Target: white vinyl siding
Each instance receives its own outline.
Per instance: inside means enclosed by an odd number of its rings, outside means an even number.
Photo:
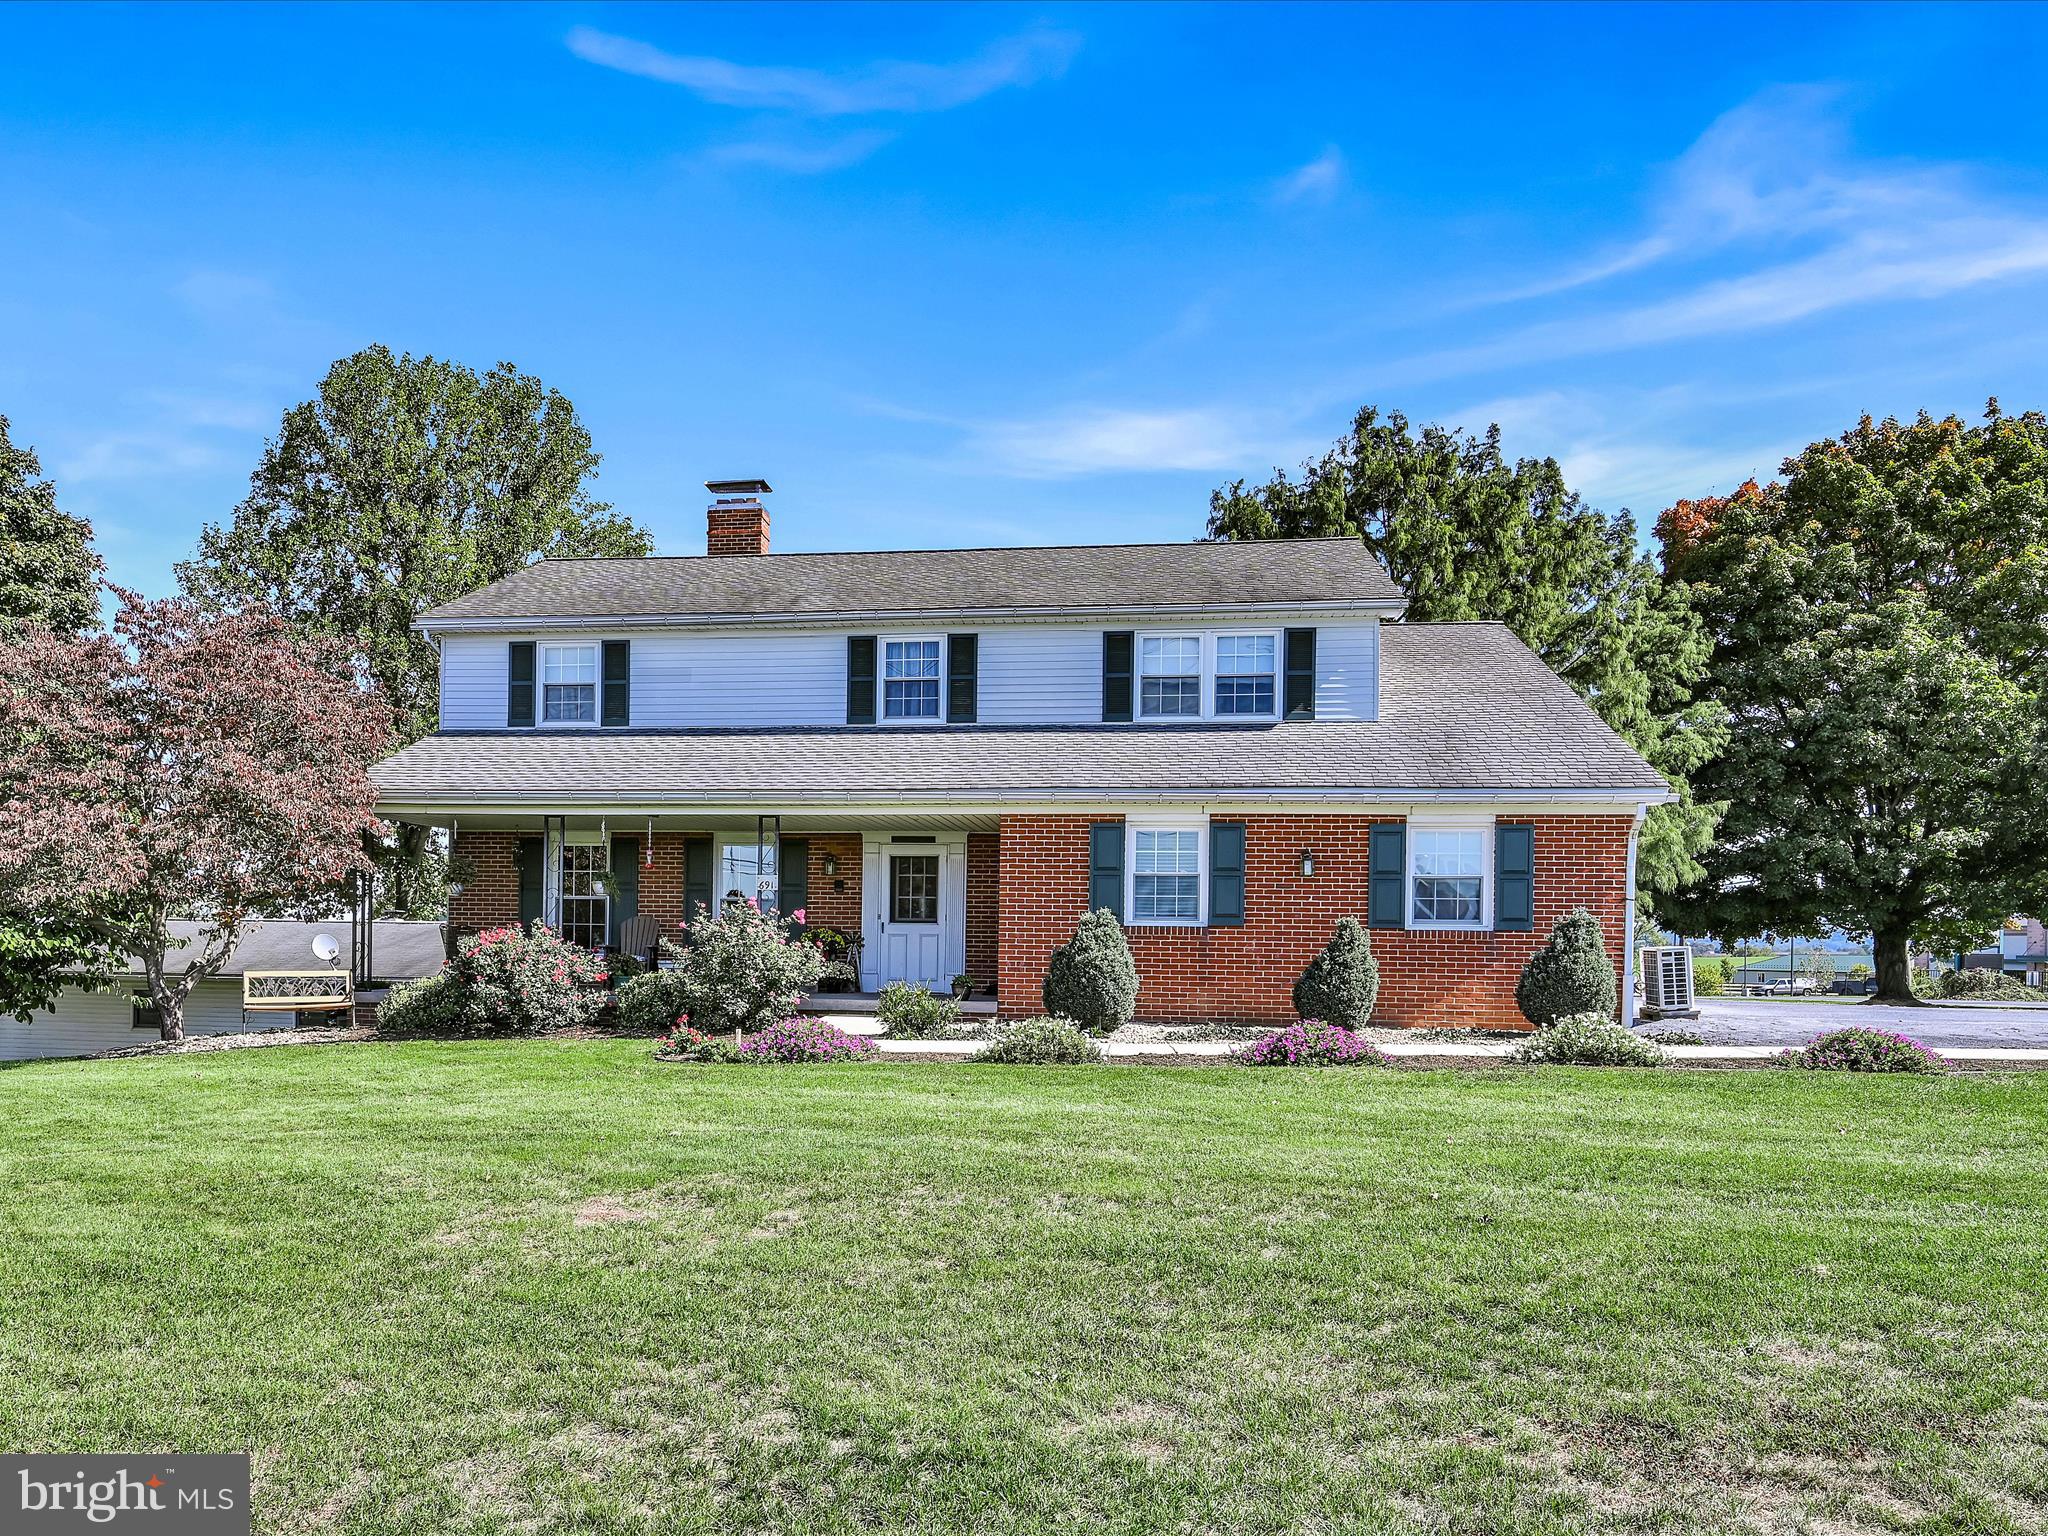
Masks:
[[[606,632],[631,637],[630,683],[635,728],[823,726],[845,724],[847,630],[719,632],[641,630]],[[964,627],[978,633],[978,721],[990,725],[1100,723],[1103,639],[1107,624]],[[448,730],[504,729],[507,721],[507,643],[517,638],[551,644],[551,635],[512,632],[493,635],[448,635],[441,640],[441,727]],[[1378,718],[1378,624],[1374,621],[1318,625],[1317,720],[1366,720]],[[879,640],[932,635],[934,624],[918,629],[865,628]],[[882,646],[877,643],[877,705],[880,712]],[[579,643],[603,637],[578,635],[558,639]]]
[[[140,981],[130,981],[107,993],[73,988],[60,992],[55,1010],[36,1014],[32,1023],[23,1024],[10,1017],[0,1021],[0,1061],[89,1055],[157,1040],[157,1030],[132,1028],[131,993],[140,989]],[[237,978],[200,981],[186,1003],[184,1026],[188,1036],[232,1032],[240,1028],[241,981]],[[252,1016],[251,1029],[274,1027],[283,1020]]]

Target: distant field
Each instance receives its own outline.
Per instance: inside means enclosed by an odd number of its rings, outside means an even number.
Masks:
[[[660,1068],[630,1042],[312,1047],[0,1070],[0,1449],[255,1449],[259,1531],[1147,1532],[2038,1531],[2048,1507],[2048,1074],[1907,1081],[1769,1073],[1425,1073],[861,1066],[780,1070]]]

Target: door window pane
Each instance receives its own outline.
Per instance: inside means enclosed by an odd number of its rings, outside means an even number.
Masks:
[[[894,855],[891,860],[891,922],[934,924],[938,921],[939,887],[939,859],[937,855]]]
[[[1435,831],[1411,829],[1412,851],[1412,920],[1419,923],[1446,923],[1476,925],[1482,922],[1485,836],[1479,831]]]
[[[561,851],[561,935],[565,940],[589,948],[603,948],[608,940],[609,894],[601,877],[608,872],[607,849],[597,844],[565,844]]]
[[[940,680],[940,642],[936,639],[886,640],[884,644],[884,718],[937,719],[939,714]]]
[[[735,898],[754,902],[764,911],[775,911],[778,905],[779,879],[776,847],[772,844],[724,844],[721,851],[718,896],[720,904]]]
[[[1199,834],[1193,830],[1139,830],[1134,832],[1132,909],[1135,922],[1200,922]]]
[[[1149,717],[1199,716],[1201,712],[1201,642],[1198,636],[1153,636],[1140,640],[1140,714]]]
[[[1276,675],[1275,636],[1267,635],[1226,635],[1218,637],[1216,671],[1216,713],[1220,715],[1271,715],[1274,711]]]

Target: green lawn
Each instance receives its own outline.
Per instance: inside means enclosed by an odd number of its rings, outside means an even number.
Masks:
[[[2048,1075],[1920,1080],[1749,1073],[1256,1073],[1203,1069],[663,1068],[628,1042],[306,1048],[0,1070],[0,1450],[255,1449],[259,1531],[1463,1531],[2015,1531],[2042,1528],[2048,1500]]]

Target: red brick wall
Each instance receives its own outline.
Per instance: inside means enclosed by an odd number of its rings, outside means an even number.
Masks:
[[[1240,928],[1132,927],[1126,930],[1141,979],[1137,1016],[1155,1019],[1283,1020],[1292,1018],[1291,985],[1343,915],[1366,917],[1369,825],[1381,816],[1277,815],[1242,817],[1246,824],[1246,922]],[[1370,935],[1382,978],[1375,1023],[1526,1028],[1512,995],[1521,969],[1563,910],[1585,904],[1599,917],[1618,968],[1623,961],[1628,815],[1520,817],[1535,824],[1535,924],[1532,932],[1375,931]],[[1000,1009],[1010,1017],[1039,1011],[1044,967],[1087,906],[1089,822],[1117,818],[1070,815],[1005,815],[1001,832]],[[1315,851],[1315,875],[1302,878],[1297,861],[1303,848]]]
[[[519,879],[516,858],[520,831],[491,829],[459,831],[452,850],[453,857],[467,863],[463,892],[450,900],[450,927],[458,934],[471,934],[483,928],[516,923],[519,917]]]
[[[995,985],[999,972],[1000,900],[1000,837],[993,833],[976,833],[968,836],[966,852],[965,970],[979,988]]]
[[[808,844],[806,909],[808,926],[827,926],[857,937],[862,927],[863,843],[859,833],[806,833]],[[829,878],[824,871],[824,860],[829,853],[837,861],[838,875]]]

